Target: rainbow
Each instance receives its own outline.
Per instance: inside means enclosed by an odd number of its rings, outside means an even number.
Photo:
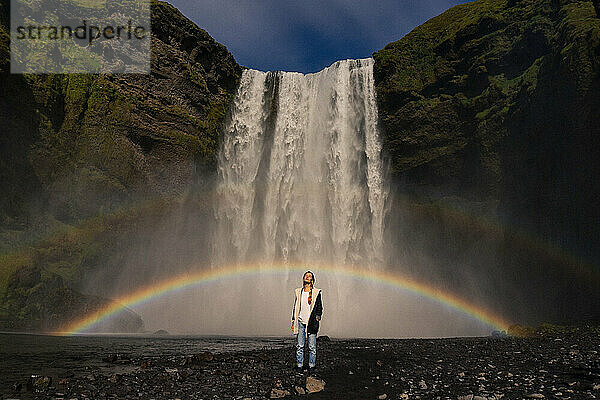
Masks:
[[[149,302],[168,293],[193,286],[219,281],[224,279],[262,274],[286,274],[290,272],[303,272],[307,270],[307,265],[298,266],[285,264],[275,265],[256,264],[242,266],[238,265],[208,268],[199,272],[187,273],[138,289],[109,303],[105,306],[77,320],[71,322],[52,334],[59,335],[74,335],[83,333],[98,323],[121,311],[126,308]],[[316,272],[323,272],[335,274],[350,278],[372,282],[402,289],[414,294],[426,297],[446,306],[464,313],[499,330],[507,330],[511,324],[502,317],[485,308],[466,301],[451,293],[390,271],[373,271],[369,269],[347,266],[311,265],[310,268]]]

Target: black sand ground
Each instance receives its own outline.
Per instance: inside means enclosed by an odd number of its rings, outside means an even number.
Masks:
[[[320,337],[318,341],[317,370],[311,375],[324,381],[326,386],[320,392],[304,394],[308,373],[293,372],[295,348],[291,347],[281,349],[219,354],[206,353],[164,357],[155,354],[133,359],[118,355],[106,355],[103,361],[106,365],[101,369],[82,366],[63,376],[33,379],[23,376],[23,381],[10,388],[2,388],[3,398],[42,399],[259,399],[290,393],[286,398],[343,399],[524,399],[531,398],[562,399],[600,399],[600,336],[592,331],[573,335],[532,338],[492,337],[431,339],[363,339],[341,340]]]

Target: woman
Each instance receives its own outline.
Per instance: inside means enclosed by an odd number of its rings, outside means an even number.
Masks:
[[[292,316],[292,324],[291,328],[293,333],[297,335],[296,348],[296,371],[301,372],[304,364],[304,347],[306,338],[308,335],[309,358],[308,371],[313,373],[316,362],[316,339],[320,321],[322,316],[322,310],[321,289],[314,288],[315,276],[311,271],[306,271],[303,276],[303,286],[295,289],[295,298]]]

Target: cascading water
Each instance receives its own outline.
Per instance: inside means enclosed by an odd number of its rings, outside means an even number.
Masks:
[[[339,61],[317,73],[244,71],[224,131],[223,143],[219,155],[212,251],[212,265],[285,263],[311,266],[325,264],[339,268],[350,264],[372,269],[383,268],[384,254],[383,238],[385,205],[388,192],[383,179],[381,149],[377,128],[377,112],[373,76],[373,59]],[[293,305],[293,288],[300,285],[301,276],[296,272],[283,282],[280,277],[263,276],[216,283],[212,288],[217,295],[202,297],[205,318],[216,330],[239,333],[268,334],[285,330],[284,316]],[[327,332],[340,334],[370,310],[377,298],[352,304],[345,299],[353,291],[361,292],[366,286],[333,275],[325,276],[316,268],[317,286],[323,288]],[[214,311],[220,309],[227,303],[226,311]],[[353,334],[366,331],[355,328]],[[238,300],[236,294],[244,294]]]
[[[383,235],[384,205],[387,194],[383,179],[380,143],[377,130],[377,113],[373,77],[373,59],[339,61],[318,73],[266,72],[244,70],[225,133],[219,159],[219,181],[217,186],[216,223],[213,244],[214,264],[281,261],[292,262],[311,262],[373,266],[380,265],[383,260]]]

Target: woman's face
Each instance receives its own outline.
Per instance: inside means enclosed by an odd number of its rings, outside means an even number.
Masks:
[[[305,282],[312,282],[314,278],[313,279],[313,275],[309,272],[306,272],[303,278],[304,283]]]

